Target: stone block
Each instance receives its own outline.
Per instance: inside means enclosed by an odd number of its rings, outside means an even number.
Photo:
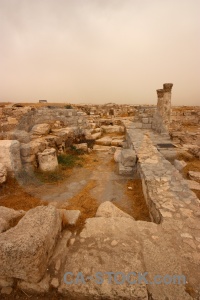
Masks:
[[[38,157],[39,165],[40,170],[44,172],[51,172],[56,170],[58,166],[58,162],[56,152],[57,151],[53,148],[49,148],[51,149],[45,149],[42,153],[38,153]]]
[[[96,143],[97,145],[110,146],[112,141],[112,138],[108,137],[103,137],[103,138],[96,140]]]
[[[126,167],[133,167],[135,165],[136,161],[136,154],[134,150],[128,149],[123,149],[121,153],[121,160],[122,164]]]
[[[142,118],[142,123],[144,124],[148,124],[148,118]]]
[[[174,160],[174,166],[177,170],[181,171],[187,164],[185,161],[181,160],[182,161],[178,160]]]
[[[152,124],[143,124],[142,127],[144,129],[151,129],[152,128]]]
[[[94,139],[95,140],[100,138],[101,136],[101,132],[98,132],[91,134],[93,140]]]
[[[119,175],[133,175],[133,168],[131,167],[126,167],[123,165],[121,164],[123,163],[119,163],[118,167],[119,173]]]
[[[87,143],[81,143],[80,144],[76,144],[72,145],[75,146],[77,150],[82,150],[82,151],[87,153],[88,152],[88,148]]]
[[[61,219],[58,210],[52,206],[40,206],[33,209],[29,210],[16,226],[5,232],[0,235],[0,262],[1,266],[0,271],[0,276],[8,277],[12,277],[24,280],[31,283],[36,283],[42,279],[46,271],[49,259],[52,255],[57,238],[61,230]]]
[[[62,221],[62,222],[64,226],[69,224],[70,225],[76,225],[77,222],[80,216],[81,212],[78,210],[71,210],[59,209]]]
[[[21,167],[20,148],[20,143],[16,140],[0,140],[0,163],[1,163],[5,166],[7,170],[10,174],[14,175],[14,173],[20,171],[22,166]]]
[[[200,172],[193,171],[189,171],[188,174],[189,174],[189,178],[198,182],[200,182]]]
[[[111,146],[116,146],[117,147],[122,146],[123,140],[121,139],[113,139],[111,142]]]
[[[0,164],[0,184],[4,183],[6,181],[7,175],[7,171],[5,166],[1,163]]]
[[[121,163],[121,155],[122,149],[117,149],[114,154],[114,158],[115,162],[119,163],[120,161]]]
[[[31,130],[31,134],[34,135],[46,135],[50,132],[50,128],[51,128],[49,124],[45,123],[43,124],[38,124],[33,126]]]
[[[124,212],[118,208],[113,204],[109,201],[107,201],[103,203],[98,207],[96,214],[96,217],[107,217],[105,218],[114,217],[120,217],[131,218],[133,219],[130,215]]]

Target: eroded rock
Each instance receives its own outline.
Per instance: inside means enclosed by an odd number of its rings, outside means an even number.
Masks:
[[[61,229],[61,219],[58,211],[54,207],[50,206],[43,207],[42,205],[27,212],[25,216],[21,219],[17,225],[4,233],[0,234],[0,259],[1,265],[0,272],[0,276],[12,277],[22,279],[28,282],[35,283],[42,279],[46,271],[49,258],[52,254],[58,235]]]

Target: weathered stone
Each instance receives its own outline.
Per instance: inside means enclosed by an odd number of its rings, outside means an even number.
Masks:
[[[136,161],[136,154],[134,150],[128,149],[123,149],[121,153],[121,161],[124,167],[133,167],[135,165]]]
[[[58,288],[59,284],[59,282],[58,278],[53,278],[51,282],[51,286],[54,288]]]
[[[70,225],[75,225],[77,222],[81,213],[80,212],[79,210],[71,210],[59,209],[62,220],[63,226]]]
[[[0,140],[0,163],[2,163],[6,168],[8,172],[12,175],[17,172],[21,170],[21,166],[20,149],[20,143],[16,140]]]
[[[96,143],[97,145],[110,146],[112,141],[112,138],[108,137],[103,137],[103,138],[96,140]]]
[[[29,133],[24,130],[16,130],[11,134],[11,138],[14,140],[18,140],[21,143],[28,143],[30,141],[30,137]]]
[[[43,207],[42,205],[27,212],[25,216],[21,219],[17,225],[4,233],[0,234],[0,259],[1,265],[0,272],[0,276],[13,277],[21,279],[30,282],[38,282],[43,277],[46,270],[49,258],[52,254],[58,234],[60,233],[61,227],[61,219],[59,213],[54,207],[50,206]]]
[[[124,217],[133,219],[130,215],[124,212],[118,208],[113,204],[109,201],[107,201],[103,203],[98,207],[96,214],[96,217],[108,217],[106,218],[113,217]]]
[[[49,124],[43,123],[45,124],[37,124],[32,127],[31,132],[32,135],[46,135],[50,132],[50,128],[51,128]]]
[[[45,149],[42,153],[38,153],[38,156],[39,166],[41,170],[41,171],[48,172],[54,171],[56,170],[58,166],[58,162],[56,154],[56,150],[53,148],[49,149]]]
[[[181,160],[182,161],[178,160],[174,160],[174,165],[177,170],[181,171],[187,164],[185,161]]]
[[[116,146],[117,147],[122,146],[123,140],[124,139],[113,139],[111,142],[111,146]]]
[[[0,286],[1,288],[6,287],[12,287],[14,283],[14,282],[13,278],[1,277],[0,278]]]
[[[1,290],[1,294],[11,295],[10,294],[12,293],[13,289],[10,287],[3,287]]]
[[[91,135],[92,139],[94,139],[95,140],[100,138],[102,134],[100,133],[102,132],[97,132],[92,134]]]
[[[115,162],[119,162],[117,163],[121,162],[121,154],[122,150],[121,149],[117,149],[114,154],[114,158]]]
[[[18,288],[28,293],[35,294],[41,294],[48,293],[50,286],[49,281],[50,283],[50,275],[45,275],[45,276],[40,282],[36,283],[29,282],[23,281],[19,281],[17,285]]]
[[[76,276],[80,271],[80,267],[86,282],[80,285],[73,283],[68,285],[62,280],[61,284],[58,290],[62,295],[79,299],[83,298],[88,299],[139,299],[147,300],[148,298],[146,285],[144,283],[132,285],[125,282],[122,284],[116,284],[112,275],[111,278],[111,284],[108,283],[108,275],[103,275],[103,284],[95,284],[95,272],[122,272],[127,275],[130,272],[143,273],[144,269],[140,254],[141,248],[140,244],[136,242],[138,238],[137,234],[137,230],[135,226],[135,221],[129,218],[106,218],[98,217],[96,218],[87,219],[85,227],[81,233],[80,236],[84,241],[80,244],[78,249],[71,251],[71,255],[67,257],[64,269],[76,275],[72,278],[75,280]],[[92,276],[94,280],[87,280],[87,276]],[[95,244],[92,248],[88,246],[93,243]],[[116,277],[116,279],[120,280],[120,277]],[[76,247],[74,245],[70,247]]]
[[[119,175],[128,175],[126,176],[131,175],[133,174],[133,168],[131,167],[126,167],[121,163],[118,164]]]
[[[7,121],[8,119],[8,124],[14,125],[18,124],[18,123],[17,119],[12,117],[8,117]]]
[[[46,144],[44,141],[41,140],[37,141],[39,140],[34,140],[29,143],[25,144],[21,144],[20,151],[22,157],[25,157],[34,155],[38,153],[39,152],[43,152],[45,150]]]
[[[7,170],[5,166],[1,163],[0,164],[0,184],[4,183],[6,181],[7,175]]]
[[[0,217],[0,233],[1,233],[7,230],[7,228],[8,230],[10,226],[9,223]]]
[[[74,145],[76,149],[81,150],[82,150],[82,151],[87,153],[88,152],[88,148],[87,143],[83,143],[79,144],[74,144],[73,147]]]
[[[200,182],[200,172],[192,171],[190,171],[188,172],[190,179],[194,180],[198,182]]]
[[[188,185],[190,189],[195,190],[200,190],[200,183],[197,182],[193,180],[186,180],[186,182]]]
[[[105,133],[123,133],[124,131],[124,127],[122,126],[115,125],[111,126],[113,125],[109,125],[107,126],[103,126],[101,127]]]
[[[0,206],[0,215],[2,219],[9,223],[11,223],[23,216],[24,216],[26,212],[22,210],[16,210],[2,206]]]

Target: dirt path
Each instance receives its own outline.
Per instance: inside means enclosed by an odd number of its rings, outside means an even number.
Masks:
[[[133,216],[137,220],[150,220],[148,212],[143,195],[141,181],[131,176],[124,176],[118,175],[117,166],[113,159],[113,154],[110,154],[106,151],[94,151],[89,155],[87,155],[82,167],[76,167],[72,170],[70,175],[60,183],[48,184],[44,184],[37,186],[28,186],[20,187],[19,190],[15,189],[10,194],[6,196],[5,200],[2,204],[0,198],[0,205],[5,205],[8,199],[14,199],[10,207],[15,208],[15,201],[19,201],[20,197],[25,204],[34,201],[30,208],[41,204],[38,198],[45,203],[56,202],[58,207],[70,209],[78,209],[81,211],[82,217],[81,223],[84,223],[86,218],[95,216],[96,211],[99,205],[105,201],[110,201],[127,213]],[[23,209],[23,205],[22,208],[17,209]]]

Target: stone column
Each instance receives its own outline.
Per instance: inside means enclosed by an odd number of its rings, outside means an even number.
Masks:
[[[157,100],[157,111],[160,116],[163,116],[163,103],[164,89],[158,89],[157,92],[158,99]]]
[[[163,121],[166,127],[169,128],[171,117],[171,92],[173,85],[172,83],[166,83],[164,84],[163,85],[164,94],[163,97]]]

